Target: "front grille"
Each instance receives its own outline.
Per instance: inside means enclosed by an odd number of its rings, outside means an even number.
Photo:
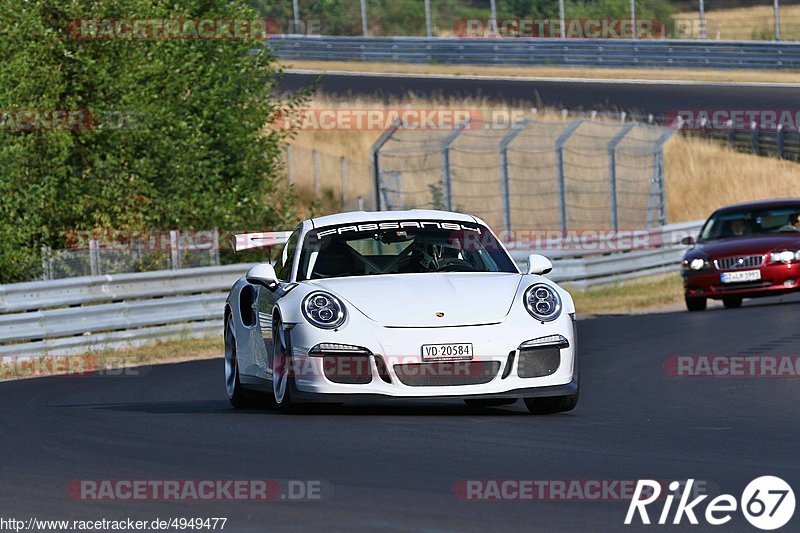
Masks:
[[[750,255],[748,256],[734,256],[721,258],[714,260],[715,265],[718,270],[734,270],[761,267],[765,256],[759,255]]]
[[[370,384],[372,377],[369,361],[370,355],[355,355],[343,354],[341,355],[327,355],[323,357],[323,371],[325,376],[329,381],[340,384]]]
[[[531,348],[524,348],[519,350],[518,376],[522,378],[530,378],[547,376],[553,374],[558,368],[560,364],[560,348],[554,345]]]
[[[456,362],[437,362],[398,364],[393,367],[398,378],[404,385],[416,387],[437,386],[455,386],[484,384],[493,380],[497,375],[502,364],[498,361],[466,361]]]

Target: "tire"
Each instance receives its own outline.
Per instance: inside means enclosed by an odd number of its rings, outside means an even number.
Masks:
[[[743,299],[742,297],[723,297],[723,303],[724,307],[729,309],[741,307]]]
[[[225,377],[227,397],[230,403],[234,408],[240,409],[252,406],[252,400],[247,394],[241,384],[239,373],[235,334],[233,325],[230,320],[226,320],[225,333]]]
[[[706,310],[707,306],[707,298],[700,298],[690,297],[686,296],[685,299],[686,306],[689,311],[702,311]]]
[[[297,411],[297,405],[292,401],[291,392],[294,386],[294,379],[292,375],[292,368],[291,345],[288,331],[283,328],[280,319],[275,318],[273,328],[273,356],[272,360],[273,380],[273,393],[275,404],[278,410],[284,413],[291,413]]]
[[[464,402],[469,409],[480,409],[499,406],[510,405],[516,402],[517,398],[498,398],[494,399],[488,398],[490,399],[465,399]]]
[[[535,415],[545,415],[574,410],[578,402],[579,392],[572,395],[552,397],[544,397],[524,398],[524,402],[529,412]]]

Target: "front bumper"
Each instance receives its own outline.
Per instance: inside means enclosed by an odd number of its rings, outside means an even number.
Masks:
[[[719,299],[728,296],[746,297],[750,298],[783,294],[799,290],[800,280],[800,263],[792,263],[788,264],[769,264],[760,266],[761,279],[753,282],[731,283],[721,283],[721,271],[715,269],[708,272],[697,272],[684,270],[682,273],[684,282],[685,296],[690,297],[701,297]]]
[[[339,331],[321,330],[307,324],[295,324],[290,331],[293,360],[293,391],[298,399],[322,401],[342,401],[353,398],[506,398],[570,395],[577,391],[577,354],[574,321],[566,312],[555,321],[543,324],[526,316],[509,316],[500,324],[453,327],[421,328],[389,328],[370,323],[351,324]],[[358,383],[341,382],[340,376],[326,373],[326,358],[308,353],[319,343],[336,343],[363,347],[370,353],[362,356],[358,371],[362,378]],[[471,360],[432,362],[423,360],[421,345],[441,343],[471,343],[475,354]],[[558,346],[554,343],[523,351],[519,349],[523,342],[544,337],[556,339],[559,335],[564,341]],[[344,365],[345,371],[352,371],[357,367]]]

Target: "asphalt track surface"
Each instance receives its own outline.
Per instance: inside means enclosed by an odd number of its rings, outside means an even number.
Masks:
[[[226,531],[309,530],[356,531],[378,530],[479,531],[610,531],[642,529],[623,526],[626,502],[550,501],[461,501],[454,496],[453,485],[464,479],[615,480],[696,478],[708,481],[709,487],[738,496],[747,483],[760,475],[776,475],[800,489],[797,411],[800,400],[799,378],[693,378],[668,376],[662,365],[670,355],[707,354],[794,355],[800,353],[799,296],[748,302],[739,310],[724,310],[717,304],[704,313],[672,312],[659,314],[589,318],[578,321],[582,388],[580,406],[571,413],[546,417],[529,416],[522,405],[471,412],[460,401],[384,403],[341,407],[297,415],[283,415],[268,409],[232,410],[224,395],[222,359],[148,367],[129,377],[57,377],[1,383],[0,398],[3,414],[0,435],[0,517],[69,519],[201,517],[228,517]],[[322,480],[324,499],[313,501],[231,502],[98,502],[74,500],[66,495],[71,479],[258,479]],[[740,513],[723,529],[753,531]],[[797,515],[785,530],[797,530]]]
[[[623,111],[660,116],[676,110],[710,109],[715,110],[797,110],[800,90],[797,86],[782,87],[739,84],[675,84],[566,81],[568,80],[546,81],[473,79],[417,77],[406,75],[402,77],[389,77],[377,75],[348,75],[326,74],[319,79],[319,91],[332,95],[377,95],[385,98],[402,96],[410,92],[420,96],[483,97],[507,103],[522,102],[539,107],[552,107],[578,110]],[[320,77],[314,74],[286,73],[281,83],[282,90],[293,91],[307,87]]]

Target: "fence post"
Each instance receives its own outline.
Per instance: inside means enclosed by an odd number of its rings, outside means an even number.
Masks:
[[[556,156],[557,178],[558,191],[559,199],[560,227],[563,237],[567,232],[567,217],[566,194],[566,188],[563,159],[563,147],[567,140],[584,121],[584,119],[577,119],[568,125],[555,142]]]
[[[699,31],[700,29],[700,39],[706,40],[707,36],[706,31],[705,9],[704,4],[704,0],[699,0],[699,12],[700,18],[699,22],[700,26]]]
[[[177,270],[181,268],[180,239],[180,230],[170,230],[170,245],[172,265],[171,264],[172,270]]]
[[[43,281],[48,281],[53,279],[52,272],[52,263],[50,257],[50,251],[48,246],[42,244],[41,249],[42,273],[42,277]]]
[[[90,271],[90,275],[95,276],[100,275],[99,262],[99,242],[95,239],[89,239],[89,255]]]
[[[781,41],[780,23],[780,13],[779,0],[774,0],[774,13],[775,41]]]
[[[729,147],[733,148],[735,143],[735,135],[733,127],[733,122],[730,118],[727,122],[727,143]]]
[[[751,150],[753,154],[758,155],[759,153],[759,132],[756,121],[751,121]]]
[[[379,152],[385,144],[394,134],[400,128],[401,121],[395,121],[388,129],[383,132],[370,149],[373,177],[373,183],[375,203],[375,211],[382,211],[382,203],[380,181],[381,172],[380,165]]]
[[[425,19],[426,29],[426,34],[428,38],[432,38],[432,23],[431,19],[430,0],[424,0]]]
[[[292,154],[292,149],[291,145],[286,145],[287,169],[287,176],[289,185],[294,183],[293,177]]]
[[[635,0],[630,0],[630,18],[632,33],[632,39],[637,39],[636,30],[636,23],[635,4]]]
[[[341,193],[342,209],[345,210],[347,203],[347,189],[348,185],[347,166],[347,161],[344,156],[340,158],[341,182]]]
[[[654,146],[655,155],[654,170],[653,187],[655,187],[659,202],[659,217],[658,221],[660,226],[666,225],[666,201],[664,171],[664,159],[663,146],[670,138],[675,133],[670,128],[659,137]],[[652,202],[652,192],[650,202],[649,200],[647,226],[651,226],[651,221],[650,217]]]
[[[776,138],[778,154],[781,159],[785,159],[785,138],[784,133],[783,124],[777,124]]]
[[[219,234],[219,229],[215,227],[212,231],[212,245],[211,256],[212,264],[216,266],[220,265],[220,257]]]
[[[611,224],[613,232],[617,232],[619,228],[618,219],[618,198],[617,187],[616,164],[616,149],[619,144],[635,125],[632,121],[624,125],[610,141],[607,148],[608,152],[608,168],[610,197],[611,217]]]
[[[312,152],[313,171],[314,189],[314,193],[315,197],[319,196],[319,170],[318,153],[316,149],[313,149]]]
[[[293,3],[293,33],[297,34],[301,33],[300,26],[300,18],[299,13],[298,0],[293,0],[292,5]]]
[[[366,0],[360,0],[361,21],[362,31],[362,36],[366,37],[368,36],[367,15],[366,4]]]
[[[456,125],[455,130],[444,139],[440,147],[442,160],[441,182],[445,210],[452,211],[452,183],[450,169],[450,164],[449,151],[451,146],[462,132],[473,120],[469,119]],[[438,209],[438,206],[433,207]]]
[[[529,123],[529,119],[526,119],[514,125],[506,135],[502,139],[500,143],[500,155],[501,185],[503,205],[503,222],[505,232],[510,235],[512,224],[511,216],[510,193],[508,166],[508,147],[513,140]]]

